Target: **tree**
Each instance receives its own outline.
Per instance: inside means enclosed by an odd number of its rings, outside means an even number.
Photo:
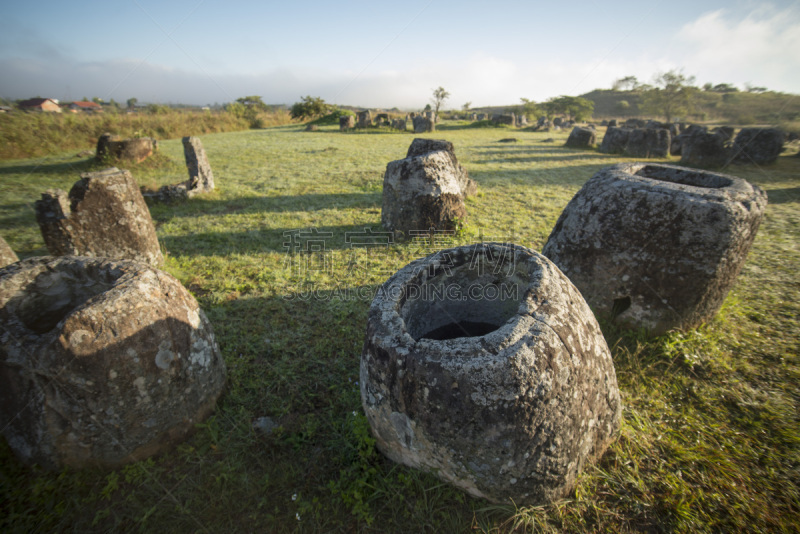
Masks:
[[[301,97],[302,102],[295,103],[290,110],[291,117],[297,119],[312,118],[324,115],[328,113],[331,107],[322,98],[318,97],[304,96],[306,97]]]
[[[521,100],[521,105],[517,109],[517,114],[526,116],[530,120],[536,119],[543,114],[542,113],[539,108],[534,101],[528,99],[523,97],[519,100]]]
[[[240,103],[249,108],[251,108],[257,111],[265,111],[269,108],[262,100],[262,96],[253,95],[239,98],[235,101]]]
[[[435,114],[438,115],[440,108],[447,99],[452,95],[441,86],[433,91],[433,97],[431,100],[435,107],[434,110]]]
[[[542,107],[548,116],[552,117],[556,115],[564,115],[574,120],[581,121],[591,117],[594,109],[594,102],[580,97],[565,96],[555,97],[542,104]]]
[[[636,90],[639,86],[638,79],[634,76],[627,76],[614,81],[612,85],[612,89],[616,91],[622,91],[626,90],[631,91]]]
[[[754,93],[761,93],[766,92],[769,90],[765,87],[760,87],[754,86],[750,83],[746,83],[745,85],[745,89],[747,92]]]
[[[654,78],[655,88],[645,93],[643,98],[644,110],[663,116],[667,122],[671,122],[678,117],[690,113],[693,109],[693,103],[697,88],[693,86],[695,80],[694,76],[685,76],[681,70],[672,70],[657,74]]]
[[[137,98],[130,98],[126,101],[127,107],[128,109],[133,110],[137,104],[138,100]]]
[[[462,105],[462,109],[464,112],[468,112],[470,110],[472,103],[473,102],[467,102]]]

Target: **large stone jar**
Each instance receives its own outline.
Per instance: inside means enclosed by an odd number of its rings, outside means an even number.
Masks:
[[[599,458],[613,438],[620,421],[620,400],[612,358],[595,319],[576,288],[547,258],[517,245],[490,243],[445,250],[408,264],[381,286],[370,308],[360,370],[362,403],[380,450],[393,461],[430,471],[474,496],[500,503],[535,504],[550,502],[569,494],[586,462]]]
[[[596,312],[614,319],[624,326],[647,329],[655,335],[673,329],[692,328],[713,318],[739,274],[755,236],[767,204],[767,197],[762,189],[734,176],[662,164],[626,163],[602,169],[588,181],[568,204],[558,220],[543,251],[573,282]]]
[[[31,258],[0,269],[0,426],[11,448],[23,462],[51,468],[118,465],[157,454],[184,437],[212,411],[225,383],[225,368],[210,325],[195,299],[174,277],[139,262],[67,256]]]

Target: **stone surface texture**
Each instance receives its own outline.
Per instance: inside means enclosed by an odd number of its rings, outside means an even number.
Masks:
[[[361,400],[380,451],[394,461],[429,471],[472,495],[498,503],[541,505],[567,496],[586,463],[600,457],[619,429],[621,405],[614,369],[609,350],[596,321],[577,289],[551,262],[538,253],[517,245],[486,243],[442,251],[412,263],[397,272],[379,290],[370,308],[360,370]],[[466,321],[487,323],[494,329],[479,336],[429,339],[424,335],[445,324]]]
[[[737,135],[733,144],[733,159],[738,163],[764,165],[771,164],[775,162],[782,151],[785,137],[782,130],[775,128],[743,128]]]
[[[574,127],[569,136],[565,144],[566,147],[573,148],[590,148],[594,146],[596,142],[596,131],[590,128]]]
[[[385,229],[395,233],[400,237],[410,237],[413,231],[427,231],[432,228],[439,230],[453,230],[459,221],[465,220],[467,215],[464,202],[465,188],[474,183],[458,163],[452,151],[441,149],[425,152],[388,163],[384,176],[381,221]],[[413,142],[410,153],[416,150]]]
[[[729,160],[729,151],[725,144],[725,136],[720,134],[699,132],[681,139],[680,153],[681,157],[680,164],[689,166],[709,168],[720,167],[724,166]]]
[[[739,274],[755,236],[767,204],[767,197],[762,189],[734,176],[663,164],[625,163],[603,169],[593,176],[570,201],[558,220],[543,251],[573,282],[596,313],[612,318],[626,327],[648,329],[654,335],[674,329],[693,328],[713,318]]]
[[[371,112],[368,110],[357,112],[357,128],[366,128],[372,126],[372,121]]]
[[[347,130],[355,128],[356,124],[355,116],[349,115],[345,116],[339,116],[339,126],[340,130]]]
[[[61,190],[47,190],[35,205],[36,216],[47,248],[53,256],[76,255],[117,259],[130,259],[158,266],[164,262],[150,214],[139,189],[130,172],[112,167],[101,171],[82,174],[81,179],[74,184],[69,194]]]
[[[412,124],[414,133],[422,133],[431,132],[435,131],[435,122],[427,117],[417,116],[412,119]]]
[[[467,197],[476,194],[477,190],[477,183],[473,180],[469,178],[468,173],[459,163],[456,157],[454,146],[450,141],[421,138],[415,138],[409,147],[406,157],[411,158],[424,155],[429,153],[443,150],[447,152],[453,166],[456,178],[460,185],[462,190],[463,196]]]
[[[628,128],[609,126],[607,129],[599,148],[599,152],[610,154],[623,154],[629,135],[632,130]]]
[[[2,237],[0,237],[0,268],[4,267],[19,260],[16,254]]]
[[[141,162],[153,154],[157,147],[157,141],[151,137],[146,137],[123,139],[109,133],[104,133],[98,140],[96,151],[96,159],[99,161],[106,161],[110,159],[135,161],[137,163]]]
[[[194,136],[182,137],[184,151],[184,155],[189,177],[187,184],[187,196],[190,198],[198,194],[210,192],[214,190],[215,184],[212,170],[207,158],[204,148],[200,139]]]
[[[99,466],[112,467],[158,454],[193,431],[194,425],[211,413],[225,383],[225,367],[208,321],[192,295],[172,276],[142,263],[70,256],[29,258],[0,270],[0,425],[10,447],[23,462],[51,468]]]
[[[623,155],[630,157],[643,158],[661,158],[669,156],[671,138],[669,130],[652,128],[635,128],[630,131],[625,145],[623,151]]]

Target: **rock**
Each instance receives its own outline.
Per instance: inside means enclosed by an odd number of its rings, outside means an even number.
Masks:
[[[396,119],[392,121],[392,128],[395,129],[402,131],[406,131],[407,129],[407,121],[403,119]]]
[[[518,139],[516,138],[504,138],[497,141],[499,143],[514,143],[518,142]]]
[[[573,148],[593,148],[596,142],[596,134],[594,129],[588,128],[574,127],[569,136],[565,144],[566,147]]]
[[[543,143],[553,143],[555,140],[552,138],[548,138],[541,141]]]
[[[413,118],[412,122],[414,131],[414,133],[422,133],[431,132],[435,131],[435,123],[431,119],[424,117],[418,116]]]
[[[623,155],[631,157],[642,158],[660,158],[667,157],[669,153],[671,140],[669,130],[661,129],[637,128],[630,131],[626,144],[623,150]]]
[[[628,138],[632,130],[628,128],[624,128],[609,126],[605,134],[599,149],[600,153],[615,154],[622,154],[628,141]]]
[[[187,197],[191,198],[196,195],[213,191],[215,186],[212,170],[209,163],[204,149],[202,143],[198,137],[191,136],[182,138],[185,160],[190,180],[186,183]]]
[[[646,124],[644,120],[632,118],[631,119],[627,119],[624,124],[625,124],[625,127],[633,129],[636,128],[644,128]]]
[[[492,116],[492,121],[498,124],[502,124],[514,126],[516,121],[515,116],[512,112],[511,114],[496,114]]]
[[[600,127],[605,127],[609,126],[609,121],[607,120],[602,120],[600,124],[602,126]]]
[[[729,152],[725,145],[724,137],[720,135],[712,133],[699,133],[683,138],[681,145],[681,165],[696,167],[709,168],[722,167],[729,161]]]
[[[449,150],[436,150],[390,162],[384,175],[381,220],[384,228],[401,236],[409,237],[412,231],[427,231],[432,228],[439,230],[454,230],[459,222],[465,220],[466,214],[464,200],[466,174],[455,161],[455,155]],[[417,150],[412,143],[409,153]]]
[[[527,126],[528,124],[528,120],[526,116],[521,114],[517,116],[516,117],[516,126],[520,127]]]
[[[81,179],[74,184],[69,194],[61,190],[47,190],[35,205],[36,217],[46,245],[51,254],[58,256],[73,255],[119,259],[130,259],[154,265],[163,264],[163,258],[148,209],[134,179],[128,171],[113,167],[102,171],[81,174]]]
[[[314,132],[319,130],[318,126],[314,124],[308,124],[305,129],[305,131]]]
[[[95,156],[98,161],[103,161],[111,156],[109,152],[109,145],[111,141],[117,138],[110,133],[106,132],[99,137],[96,147],[96,151]]]
[[[340,131],[348,130],[355,128],[356,124],[355,116],[349,115],[345,116],[339,116],[339,125]]]
[[[784,140],[784,134],[780,129],[774,128],[743,128],[737,135],[733,144],[733,160],[737,163],[753,163],[759,165],[766,165],[774,163],[782,151]]]
[[[380,113],[376,115],[376,121],[388,121],[389,119],[389,115],[386,113]]]
[[[425,111],[423,114],[424,117],[432,121],[432,122],[436,122],[437,121],[437,117],[435,112],[433,111]]]
[[[735,131],[733,127],[725,126],[721,126],[713,129],[711,132],[718,136],[722,139],[723,143],[727,143],[733,141]]]
[[[733,176],[663,164],[625,163],[603,169],[593,176],[571,200],[557,222],[543,251],[575,284],[591,307],[600,315],[607,316],[628,327],[649,329],[655,335],[671,330],[693,328],[712,319],[738,276],[757,231],[767,203],[766,194],[760,188]]]
[[[281,426],[271,418],[266,416],[264,417],[260,417],[253,421],[252,426],[253,430],[263,435],[268,435]]]
[[[19,261],[18,257],[5,240],[0,236],[0,268],[5,267],[5,266]]]
[[[468,173],[459,163],[456,157],[453,144],[449,141],[420,138],[415,138],[412,142],[407,152],[406,158],[412,158],[425,155],[433,152],[442,151],[446,151],[452,167],[451,172],[455,173],[456,179],[460,186],[464,197],[472,196],[477,193],[477,183],[468,177]]]
[[[553,126],[555,126],[562,127],[564,123],[565,122],[563,118],[559,117],[555,117],[552,122]]]
[[[224,385],[226,371],[209,322],[190,293],[172,276],[139,262],[80,257],[35,257],[0,269],[0,425],[12,451],[25,463],[55,469],[97,466],[112,467],[153,456],[186,437],[212,411]]]
[[[481,121],[487,119],[487,114],[482,113],[477,115],[477,120]]]
[[[612,127],[617,127],[617,121],[616,119],[613,119],[609,120],[607,125],[609,128]]]
[[[104,133],[98,140],[96,151],[96,158],[98,161],[121,160],[133,161],[137,163],[143,161],[153,153],[157,148],[157,141],[149,137],[145,137],[126,139],[121,139],[109,133]]]
[[[357,128],[367,128],[372,126],[372,121],[371,114],[369,110],[364,110],[366,111],[361,111],[357,113]]]
[[[601,456],[620,426],[620,398],[610,353],[594,316],[576,288],[550,261],[532,250],[511,244],[486,243],[445,250],[413,262],[396,273],[379,289],[369,311],[360,374],[362,404],[379,450],[393,461],[430,472],[470,494],[497,503],[513,502],[519,506],[546,504],[569,495],[585,465]]]

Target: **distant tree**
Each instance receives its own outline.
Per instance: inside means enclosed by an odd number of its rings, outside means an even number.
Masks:
[[[129,110],[133,110],[137,104],[138,100],[137,98],[129,98],[126,102],[127,107]]]
[[[591,117],[594,110],[594,102],[580,97],[565,96],[555,97],[542,104],[542,107],[550,118],[557,115],[564,115],[574,120],[581,121]]]
[[[432,109],[431,105],[427,103],[423,110],[424,111],[431,111]]]
[[[103,101],[99,96],[98,98],[97,96],[92,98],[92,102],[103,105]]]
[[[655,88],[644,93],[643,104],[645,110],[664,117],[667,122],[671,122],[676,118],[692,112],[697,88],[693,86],[695,80],[694,76],[686,76],[679,70],[672,70],[657,74],[654,78]]]
[[[612,89],[616,91],[633,91],[639,87],[639,82],[635,76],[627,76],[622,78],[615,80],[612,85]]]
[[[626,100],[621,100],[617,103],[617,107],[622,111],[627,111],[630,107],[630,103]]]
[[[464,112],[468,112],[470,110],[472,103],[473,102],[467,102],[462,105],[462,109]]]
[[[331,106],[325,103],[325,101],[319,97],[306,96],[301,98],[302,101],[294,104],[290,110],[291,117],[297,119],[312,118],[321,116],[327,114],[330,110]]]
[[[269,108],[262,100],[262,96],[253,95],[239,98],[235,101],[242,104],[247,107],[252,108],[258,111],[265,111]]]
[[[88,102],[89,100],[85,95],[82,100],[84,102]]]
[[[728,93],[739,92],[739,89],[731,84],[725,83],[721,83],[713,86],[710,90],[714,92],[721,93]],[[710,84],[705,84],[708,85]],[[705,90],[705,85],[704,88]]]
[[[749,83],[745,84],[745,86],[746,92],[755,93],[761,93],[766,92],[769,90],[765,87],[760,87],[754,86]]]
[[[519,100],[521,100],[521,105],[517,109],[518,115],[522,115],[526,116],[529,120],[536,119],[543,114],[535,102],[524,97]]]
[[[434,112],[438,115],[440,108],[447,99],[452,95],[441,86],[433,91],[433,96],[430,102],[435,105]]]

